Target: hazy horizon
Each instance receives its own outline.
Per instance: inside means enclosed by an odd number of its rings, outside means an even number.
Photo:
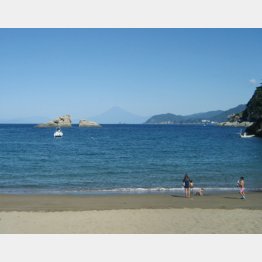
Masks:
[[[33,115],[35,116],[20,118],[15,118],[11,119],[5,118],[0,118],[0,124],[36,124],[51,121],[58,117],[66,115],[70,115],[73,124],[78,124],[80,120],[84,120],[95,121],[100,123],[109,124],[127,123],[140,124],[146,122],[150,118],[156,115],[158,115],[170,113],[176,115],[178,115],[174,113],[170,112],[159,113],[154,115],[146,116],[139,115],[135,114],[117,106],[115,106],[98,115],[93,116],[89,116],[80,118],[70,114],[70,112],[65,113],[60,115],[53,115],[53,117],[39,116]],[[210,112],[220,111],[222,112],[228,110],[232,108],[222,109],[216,109],[204,112],[196,112],[191,114],[183,115],[180,116],[187,116],[196,114],[200,114]]]
[[[117,106],[138,116],[149,117],[156,114],[171,113],[181,115],[185,115],[216,110],[226,110],[241,104],[246,104],[251,97],[256,87],[261,81],[261,51],[262,29],[0,29],[0,119],[12,119],[36,117],[43,117],[51,119],[67,113],[78,119],[92,117],[102,114],[111,108]]]

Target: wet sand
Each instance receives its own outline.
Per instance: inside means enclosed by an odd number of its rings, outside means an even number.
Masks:
[[[241,200],[238,193],[223,194],[199,196],[194,196],[189,199],[184,198],[183,195],[152,194],[142,195],[111,195],[107,196],[101,195],[94,196],[80,195],[0,195],[0,212],[3,211],[76,211],[99,210],[139,209],[158,209],[181,208],[221,209],[235,209],[239,208],[244,209],[255,209],[262,210],[262,192],[254,192],[248,194],[246,200]]]
[[[122,195],[100,196],[68,196],[46,195],[0,195],[0,233],[132,233],[227,233],[262,233],[262,208],[261,193],[249,193],[246,200],[241,200],[237,193],[230,194],[208,195],[201,197],[194,196],[192,199],[186,199],[181,195]]]

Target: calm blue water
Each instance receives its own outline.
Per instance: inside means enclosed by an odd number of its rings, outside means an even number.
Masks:
[[[241,129],[235,128],[225,128],[212,126],[174,125],[105,125],[101,128],[63,128],[64,137],[60,139],[53,139],[54,128],[39,129],[31,125],[0,125],[0,193],[59,193],[67,194],[90,193],[109,193],[118,192],[133,193],[168,192],[181,190],[183,176],[186,171],[194,181],[196,187],[203,187],[210,190],[228,190],[235,189],[237,179],[241,176],[245,177],[248,190],[262,189],[262,138],[241,139],[238,134]]]

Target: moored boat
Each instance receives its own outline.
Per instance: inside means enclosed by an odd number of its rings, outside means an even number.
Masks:
[[[55,132],[54,135],[54,137],[62,137],[63,135],[63,133],[60,127],[58,127]]]
[[[254,135],[249,135],[245,132],[243,133],[241,133],[240,136],[242,138],[250,138],[256,136]]]

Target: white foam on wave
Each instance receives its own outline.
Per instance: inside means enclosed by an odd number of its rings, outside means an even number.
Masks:
[[[177,188],[153,187],[155,188],[144,188],[140,187],[142,188],[124,188],[104,189],[95,189],[91,190],[83,189],[79,191],[75,191],[75,193],[86,194],[93,194],[91,193],[100,194],[98,193],[105,194],[125,194],[125,193],[129,194],[133,194],[162,193],[181,193],[185,192],[183,187]],[[205,191],[208,193],[213,193],[222,192],[220,193],[227,192],[238,192],[240,188],[213,188],[209,187],[209,188],[204,187]],[[262,188],[247,188],[246,191],[252,192],[257,191],[262,191]],[[193,192],[196,192],[202,188],[199,187],[195,187],[194,189],[193,187]]]
[[[75,191],[75,193],[84,194],[126,194],[140,194],[161,193],[181,193],[185,192],[183,187],[177,188],[168,188],[160,187],[148,188],[144,188],[140,187],[142,188],[124,188],[104,189],[94,189],[90,190],[86,189],[82,189],[78,191]],[[214,188],[208,187],[210,188],[204,188],[207,193],[215,193],[222,192],[220,193],[227,192],[237,192],[240,190],[237,188]],[[246,191],[252,192],[257,191],[262,191],[262,188],[247,188]],[[202,188],[199,187],[195,187],[194,189],[193,187],[193,192],[196,192]]]
[[[71,194],[82,195],[86,194],[89,195],[96,194],[94,195],[105,194],[133,194],[168,193],[184,193],[184,187],[176,188],[169,188],[161,187],[145,188],[139,187],[137,188],[123,188],[101,189],[89,189],[85,188],[73,189],[52,189],[54,190],[46,189],[36,189],[32,190],[28,189],[27,190],[23,189],[24,190],[14,189],[0,189],[0,194],[39,194],[69,195]],[[233,192],[238,192],[239,188],[234,187],[230,188],[208,187],[209,188],[204,187],[206,193],[210,193],[210,194],[214,193]],[[261,192],[262,188],[246,188],[246,192]],[[197,192],[201,188],[199,187],[193,188],[193,192]]]

